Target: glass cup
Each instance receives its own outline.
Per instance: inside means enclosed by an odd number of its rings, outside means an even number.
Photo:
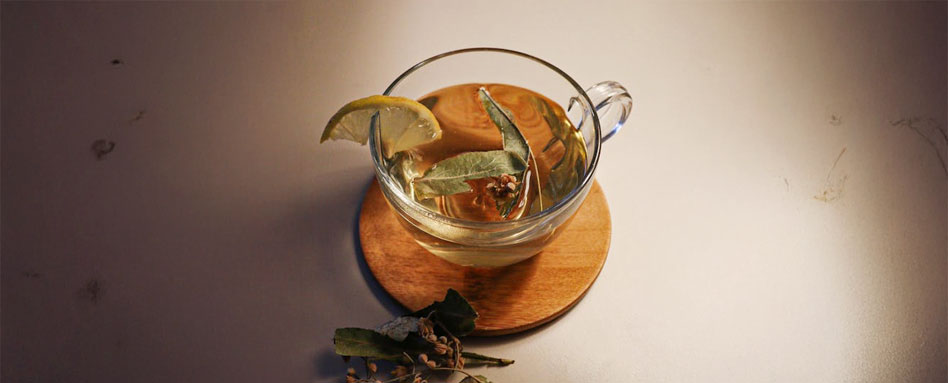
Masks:
[[[567,116],[584,137],[587,151],[584,177],[575,189],[557,203],[539,212],[511,221],[481,222],[449,217],[430,210],[404,193],[401,185],[388,171],[389,160],[382,154],[377,124],[373,123],[369,139],[377,178],[384,196],[402,224],[422,247],[434,254],[454,263],[469,266],[504,266],[524,260],[539,253],[562,232],[585,199],[593,183],[602,143],[620,130],[632,109],[632,100],[625,88],[615,82],[602,82],[585,90],[562,70],[543,60],[521,52],[496,48],[470,48],[443,53],[420,62],[403,73],[385,90],[384,95],[417,99],[437,89],[464,83],[497,83],[513,85],[532,90],[567,106]]]

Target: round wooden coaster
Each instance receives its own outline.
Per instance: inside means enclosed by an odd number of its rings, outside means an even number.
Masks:
[[[374,276],[386,291],[409,310],[415,311],[443,298],[448,288],[453,288],[467,298],[480,315],[474,335],[489,336],[515,333],[541,325],[561,315],[579,301],[597,277],[606,259],[611,237],[611,223],[609,211],[604,195],[597,182],[593,185],[585,201],[560,237],[539,254],[524,261],[508,266],[493,268],[479,268],[460,266],[444,260],[424,250],[399,223],[395,213],[386,202],[376,180],[369,189],[363,201],[359,222],[360,240],[366,262]]]

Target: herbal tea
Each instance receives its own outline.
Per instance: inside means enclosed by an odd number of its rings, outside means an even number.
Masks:
[[[418,100],[432,111],[441,128],[441,138],[394,154],[389,165],[391,174],[401,183],[404,192],[429,209],[447,216],[476,221],[514,220],[542,211],[567,196],[583,179],[586,166],[586,146],[582,135],[571,123],[562,107],[544,96],[524,88],[500,84],[465,84],[439,89]]]
[[[483,267],[510,265],[540,253],[563,233],[595,185],[590,181],[595,173],[602,142],[621,128],[633,103],[626,90],[616,82],[602,82],[585,90],[559,69],[537,57],[504,49],[476,48],[448,52],[423,61],[406,71],[387,87],[384,95],[373,95],[348,102],[330,118],[319,140],[347,140],[370,146],[377,182],[366,194],[366,201],[381,194],[397,220],[420,246],[437,256],[456,264]],[[492,78],[515,78],[516,86],[501,84],[461,84],[440,89],[419,87],[425,84],[458,84],[458,77]],[[370,242],[403,245],[397,233],[385,233]],[[392,215],[379,216],[364,207],[359,221],[371,225],[362,217],[392,219]],[[602,210],[593,208],[590,215],[604,214]],[[569,115],[563,109],[567,104],[571,109]],[[603,123],[599,111],[607,116]],[[386,251],[385,256],[400,256]]]

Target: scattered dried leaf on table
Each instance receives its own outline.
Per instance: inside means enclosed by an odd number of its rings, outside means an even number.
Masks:
[[[411,314],[411,316],[420,317],[427,317],[429,314],[434,313],[434,319],[440,322],[449,332],[456,337],[461,337],[466,335],[473,331],[475,327],[475,321],[479,314],[474,309],[460,293],[453,289],[449,289],[443,301],[435,302],[428,306]]]

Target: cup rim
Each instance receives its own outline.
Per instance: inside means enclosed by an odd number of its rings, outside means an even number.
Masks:
[[[372,123],[369,139],[370,147],[378,178],[386,187],[399,191],[392,194],[403,204],[426,213],[427,216],[442,220],[452,225],[459,226],[501,227],[507,225],[529,223],[541,220],[559,211],[570,204],[584,192],[591,183],[600,157],[602,138],[599,118],[595,107],[585,90],[571,77],[561,69],[546,61],[531,55],[510,49],[491,47],[472,47],[445,52],[428,58],[417,63],[397,77],[384,91],[383,95],[390,96],[392,91],[408,76],[422,67],[440,59],[460,54],[476,52],[489,52],[510,54],[531,60],[547,67],[568,81],[589,106],[595,133],[595,142],[594,149],[588,169],[581,183],[566,196],[551,206],[535,214],[509,221],[477,221],[451,217],[428,209],[413,199],[405,195],[395,181],[384,175],[384,165],[377,149],[376,136],[376,125]]]

